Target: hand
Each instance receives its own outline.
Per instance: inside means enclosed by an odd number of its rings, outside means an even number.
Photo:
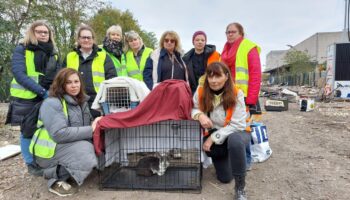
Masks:
[[[199,121],[203,128],[205,128],[209,129],[213,127],[213,124],[209,117],[208,117],[204,114],[200,114],[198,118]]]
[[[210,152],[210,149],[213,143],[213,142],[210,136],[209,136],[205,142],[204,142],[203,146],[203,150],[209,152]]]
[[[102,115],[101,117],[98,117],[94,119],[94,122],[93,120],[91,127],[92,125],[93,132],[96,128],[96,126],[99,120],[102,119]]]

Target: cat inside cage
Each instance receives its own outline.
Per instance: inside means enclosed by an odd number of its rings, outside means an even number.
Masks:
[[[200,126],[196,121],[183,120],[179,121],[168,120],[149,125],[119,129],[111,129],[105,132],[105,160],[104,167],[107,169],[102,171],[102,178],[101,183],[103,187],[118,189],[161,189],[165,188],[174,189],[197,189],[201,187],[200,177],[201,177],[201,143]]]

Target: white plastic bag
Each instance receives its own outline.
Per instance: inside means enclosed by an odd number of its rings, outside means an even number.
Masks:
[[[265,125],[262,123],[258,123],[254,122],[251,126],[251,146],[250,144],[252,162],[263,162],[267,160],[271,155],[272,154],[272,150],[269,145],[268,138],[267,130]]]

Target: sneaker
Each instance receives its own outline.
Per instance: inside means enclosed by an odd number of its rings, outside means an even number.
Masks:
[[[27,165],[28,171],[28,173],[35,176],[43,176],[43,169],[36,165],[30,164]]]
[[[244,190],[238,190],[235,192],[235,196],[234,200],[247,200],[247,198],[246,194]]]
[[[246,171],[251,171],[252,169],[252,164],[250,163],[251,164],[247,164],[246,167]]]
[[[62,197],[69,196],[76,193],[77,192],[77,188],[72,187],[71,185],[64,181],[56,181],[49,189],[49,191],[57,195]]]

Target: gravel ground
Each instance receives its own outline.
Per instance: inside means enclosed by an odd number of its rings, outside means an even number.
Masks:
[[[273,151],[272,157],[266,162],[253,165],[253,169],[247,173],[247,192],[249,199],[265,200],[269,199],[324,200],[346,200],[350,199],[350,109],[350,103],[341,102],[327,104],[319,103],[313,112],[300,112],[296,104],[289,104],[289,110],[285,112],[266,112],[263,116],[263,121],[267,126],[270,144]],[[94,171],[88,178],[77,194],[73,195],[70,199],[102,199],[121,200],[126,199],[131,200],[146,199],[159,200],[168,199],[174,200],[178,199],[203,200],[224,200],[232,199],[234,183],[222,184],[216,181],[214,169],[210,167],[203,171],[202,190],[199,194],[175,192],[133,191],[99,191],[99,175]],[[46,181],[41,177],[34,177],[28,174],[20,154],[16,156],[0,162],[0,199],[62,199],[50,193],[46,187]],[[8,126],[0,125],[0,146],[7,144],[18,144],[18,137],[19,131]],[[0,105],[2,111],[7,107]]]

